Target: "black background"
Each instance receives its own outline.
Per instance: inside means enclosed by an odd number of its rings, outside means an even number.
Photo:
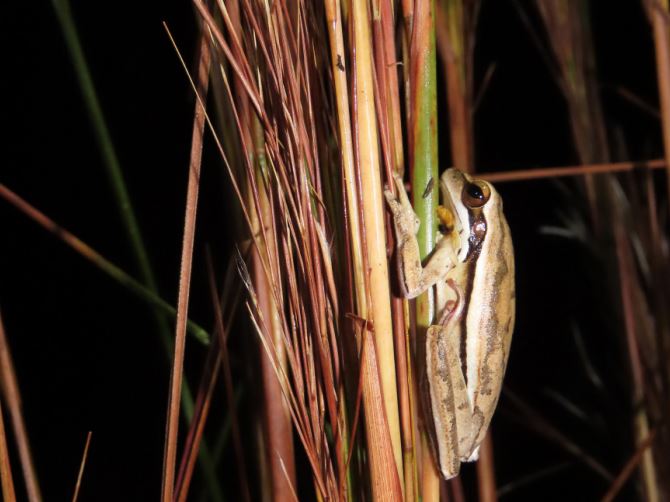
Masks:
[[[155,500],[159,497],[168,377],[168,367],[148,308],[51,235],[0,200],[0,308],[14,358],[35,460],[46,500],[66,500],[71,496],[87,431],[94,432],[82,490],[82,500]],[[601,293],[585,277],[598,268],[578,244],[539,234],[540,226],[558,224],[557,209],[568,202],[552,182],[542,181],[500,185],[515,242],[518,279],[518,319],[507,385],[534,405],[555,425],[616,473],[630,454],[625,375],[617,340],[606,331],[593,307]],[[161,24],[168,23],[187,61],[193,61],[196,24],[190,2],[75,2],[72,7],[83,45],[164,298],[176,303],[178,273],[193,104],[192,92]],[[72,66],[51,4],[43,2],[10,2],[0,18],[3,60],[2,154],[0,180],[119,266],[136,273]],[[563,98],[511,1],[484,0],[479,27],[476,60],[478,82],[492,62],[497,68],[475,118],[477,162],[480,171],[577,164]],[[620,127],[630,159],[661,156],[659,121],[615,94],[614,86],[623,86],[655,105],[657,98],[651,31],[639,2],[594,2],[591,10],[603,101],[610,133]],[[502,486],[541,469],[562,466],[559,470],[508,494],[507,500],[563,500],[570,494],[589,501],[606,492],[607,484],[559,448],[516,423],[503,396],[500,413],[494,421],[498,484]],[[205,155],[191,313],[204,327],[211,324],[203,257],[203,242],[213,242],[222,269],[228,259],[230,231],[221,189],[222,175],[215,154]],[[611,392],[608,400],[595,395],[581,369],[569,328],[577,321],[592,355]],[[562,393],[610,424],[598,434],[570,417],[543,394],[548,387]],[[187,357],[196,369],[204,351],[189,339]],[[447,130],[441,128],[441,158],[448,158]],[[468,490],[471,484],[471,467],[465,469]],[[544,34],[531,10],[537,31]]]

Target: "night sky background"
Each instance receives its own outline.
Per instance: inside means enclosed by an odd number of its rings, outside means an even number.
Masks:
[[[160,493],[164,429],[169,371],[149,308],[62,243],[0,199],[0,309],[14,359],[37,470],[46,500],[67,500],[71,497],[87,431],[94,431],[80,500],[157,500]],[[596,305],[605,293],[588,277],[597,276],[597,264],[579,244],[539,233],[542,226],[559,224],[558,213],[562,205],[576,203],[563,193],[575,193],[573,181],[510,182],[499,186],[516,247],[518,315],[506,386],[542,412],[544,417],[616,474],[631,454],[626,372],[618,342],[604,328]],[[184,208],[194,97],[161,23],[167,22],[187,61],[193,62],[197,29],[190,2],[72,2],[72,9],[96,87],[142,229],[163,297],[176,304]],[[76,78],[50,2],[8,2],[0,19],[3,60],[0,181],[125,270],[137,274]],[[564,100],[511,0],[484,0],[479,24],[475,76],[478,83],[491,63],[497,67],[475,118],[477,168],[482,172],[577,164]],[[602,99],[611,138],[620,133],[629,160],[662,156],[659,119],[620,97],[615,88],[623,87],[657,107],[657,91],[651,30],[639,2],[595,2],[591,8]],[[609,485],[555,445],[518,423],[504,395],[493,425],[499,487],[546,468],[554,471],[507,494],[502,500],[561,500],[578,493],[580,501],[597,499]],[[232,250],[232,231],[220,163],[214,151],[204,156],[190,316],[207,328],[213,321],[207,289],[203,244],[210,243],[222,271]],[[596,394],[583,372],[571,329],[579,324],[589,356],[605,381],[608,395]],[[561,393],[604,426],[596,430],[578,421],[547,396],[547,389]],[[187,368],[194,383],[205,352],[202,347],[188,339]],[[447,120],[440,120],[441,158],[448,158]],[[234,488],[232,459],[224,457],[225,478]],[[466,490],[473,488],[472,466],[463,468]],[[543,33],[529,2],[521,1],[539,32]],[[636,496],[630,483],[621,500]],[[656,174],[661,190],[665,179]],[[16,456],[12,467],[19,472]]]

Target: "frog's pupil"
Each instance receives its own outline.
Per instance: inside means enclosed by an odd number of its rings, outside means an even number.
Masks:
[[[482,191],[479,186],[473,183],[469,183],[467,187],[467,192],[468,196],[474,199],[482,200],[484,197],[484,195]]]

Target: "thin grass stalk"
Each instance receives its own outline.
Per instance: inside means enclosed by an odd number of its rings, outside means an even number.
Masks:
[[[347,269],[350,274],[346,283],[353,284],[355,311],[363,318],[368,318],[367,298],[358,292],[365,291],[365,280],[363,260],[363,250],[361,240],[361,227],[358,206],[358,194],[354,160],[354,146],[352,137],[347,75],[348,61],[344,41],[340,4],[339,0],[325,0],[325,10],[329,39],[331,72],[334,84],[335,110],[337,121],[337,128],[346,216],[344,220],[347,232],[345,239],[347,246],[345,251],[348,263]],[[343,349],[349,375],[359,374],[359,370],[356,361],[360,345],[355,349],[349,341],[350,337],[344,336],[343,341]],[[346,435],[343,456],[350,459],[353,435]],[[349,497],[353,495],[353,482],[350,469],[347,469],[347,490]],[[340,487],[340,497],[344,499],[345,489],[344,484]],[[345,377],[345,381],[352,388],[354,383]],[[350,391],[351,400],[355,402],[355,394]],[[347,401],[342,399],[343,412]],[[348,427],[342,429],[347,433]],[[346,419],[346,413],[341,414]],[[346,480],[342,477],[342,484]]]
[[[601,502],[613,502],[627,481],[637,468],[643,457],[649,450],[656,436],[656,430],[652,430],[644,441],[639,445],[637,450],[622,469],[617,477],[603,497],[601,498]]]
[[[652,26],[655,49],[657,77],[660,105],[660,109],[662,125],[662,136],[667,170],[666,174],[668,197],[670,201],[670,32],[668,26],[669,11],[668,6],[668,0],[646,0],[645,3]]]
[[[412,116],[410,124],[410,152],[412,195],[412,205],[421,223],[417,236],[422,261],[434,249],[437,232],[436,210],[438,202],[438,190],[426,190],[431,183],[437,187],[438,176],[436,74],[436,58],[434,4],[434,0],[421,0],[415,5],[410,52],[410,88]],[[416,299],[417,356],[421,359],[424,352],[426,332],[433,322],[435,315],[435,299],[432,287]],[[439,478],[424,431],[422,435],[422,455],[421,459],[422,487],[421,492],[424,500],[435,501],[439,499]],[[422,374],[419,379],[425,378]]]
[[[648,309],[655,314],[654,326],[646,329],[648,344],[655,348],[648,352],[655,354],[651,358],[647,353],[648,366],[657,368],[655,373],[662,377],[646,387],[650,405],[654,419],[652,423],[656,423],[656,417],[663,416],[667,411],[669,406],[667,392],[670,387],[670,369],[668,365],[670,350],[670,316],[666,308],[670,295],[667,278],[670,274],[667,256],[667,235],[661,232],[657,199],[652,173],[645,171],[643,196],[647,206],[646,214],[641,210],[639,217],[641,221],[647,221],[648,233],[648,245],[651,267],[650,281],[646,281],[646,285],[651,283],[650,294],[648,294]],[[667,458],[670,450],[670,430],[666,427],[657,427],[658,435],[653,447],[658,469],[659,490],[663,493],[670,493],[670,480],[668,476],[668,465],[658,459]]]
[[[179,502],[185,502],[188,495],[199,448],[202,439],[207,418],[211,407],[211,403],[221,362],[218,337],[209,345],[207,357],[196,397],[194,415],[189,427],[184,444],[183,451],[179,466],[175,487],[175,500]]]
[[[632,394],[631,398],[634,410],[633,427],[637,447],[645,442],[651,433],[647,411],[643,405],[645,396],[644,370],[638,341],[641,337],[636,320],[636,310],[633,290],[636,272],[621,221],[622,217],[616,217],[613,221],[621,299],[625,329],[625,338],[630,365]],[[658,488],[657,478],[653,455],[651,448],[645,448],[642,454],[640,465],[646,501],[655,502],[661,500]]]
[[[88,455],[92,434],[91,430],[87,434],[87,436],[78,473],[74,491],[72,499],[71,498],[72,502],[77,502],[83,478],[84,471],[88,456]]]
[[[158,287],[141,232],[125,182],[121,166],[107,124],[75,25],[69,0],[52,0],[53,5],[74,67],[102,157],[108,178],[116,203],[140,276],[140,281],[148,290],[151,296],[159,297]],[[173,348],[170,325],[162,307],[154,303],[153,315],[167,360],[171,361]],[[204,474],[212,494],[220,493],[217,479],[212,476],[213,469],[208,446],[203,443],[200,454],[200,459]],[[193,416],[193,397],[188,383],[185,379],[182,386],[181,403],[184,417],[188,422]],[[175,315],[168,313],[171,318]]]
[[[436,6],[438,52],[442,61],[447,85],[447,98],[450,126],[449,131],[453,166],[467,172],[474,172],[475,163],[474,156],[473,112],[473,85],[472,81],[476,23],[480,4],[479,0],[439,0]]]
[[[571,129],[578,155],[582,163],[608,162],[610,158],[605,122],[596,79],[596,69],[588,3],[574,1],[540,0],[538,7],[547,30],[558,65],[559,81],[568,105],[571,123]],[[616,243],[615,251],[606,253],[606,266],[618,271],[618,288],[621,292],[620,306],[624,323],[621,333],[627,344],[627,354],[631,376],[631,404],[635,411],[632,426],[636,446],[641,444],[649,434],[648,402],[644,401],[645,394],[642,373],[643,362],[638,346],[642,339],[642,332],[636,329],[635,313],[631,310],[633,277],[638,275],[630,260],[622,263],[622,246],[626,246],[623,240],[621,225],[619,220],[620,202],[615,199],[611,179],[604,177],[594,178],[586,177],[587,193],[591,207],[592,223],[601,242],[607,247],[609,232]],[[657,474],[650,450],[642,459],[641,472],[645,494],[653,501],[658,497]],[[668,39],[666,34],[665,49],[667,54]]]
[[[403,144],[402,114],[400,104],[400,85],[398,75],[398,58],[396,46],[394,5],[391,0],[379,0],[379,7],[384,56],[383,61],[384,65],[383,69],[386,73],[388,109],[388,120],[389,136],[393,150],[393,164],[395,171],[402,176],[404,172],[405,162]]]
[[[38,224],[57,237],[108,276],[152,307],[159,309],[172,319],[176,318],[176,311],[174,307],[158,296],[152,291],[105,258],[98,252],[42,213],[4,185],[0,183],[0,196]],[[192,320],[188,320],[187,328],[189,333],[199,342],[205,346],[209,344],[210,336],[207,331]],[[184,412],[187,418],[192,414],[192,399],[190,408],[184,407]]]
[[[395,185],[392,181],[394,174],[404,176],[404,159],[402,129],[402,119],[400,114],[398,72],[396,61],[393,8],[389,0],[372,0],[372,21],[375,56],[375,97],[385,171],[389,186],[395,191]],[[404,317],[406,300],[393,296],[391,300],[391,307],[393,322],[393,333],[396,358],[396,369],[402,446],[405,500],[413,500],[418,492],[416,471],[413,426],[409,394],[410,390],[409,384],[412,380],[408,373],[408,362],[410,355],[406,341],[406,325]],[[394,242],[389,242],[389,248],[394,249]]]
[[[367,356],[377,359],[385,412],[381,416],[373,408],[379,404],[371,400],[369,379],[377,378],[373,368],[364,361],[363,370],[367,385],[364,384],[365,419],[374,497],[402,497],[402,460],[391,311],[388,268],[386,252],[385,213],[382,194],[378,136],[374,97],[373,64],[369,15],[366,2],[354,1],[352,7],[352,14],[355,54],[355,117],[357,132],[357,159],[360,176],[365,243],[368,265],[368,292],[371,306],[370,313],[374,328],[374,342],[368,347]],[[386,456],[380,454],[385,448],[387,433],[391,443],[395,469],[389,469]],[[371,342],[370,337],[363,337]]]
[[[20,392],[9,345],[6,336],[1,314],[0,315],[0,385],[1,395],[7,406],[18,452],[26,490],[29,502],[40,502],[42,498],[36,471],[32,457],[29,440],[22,411]]]
[[[609,162],[609,152],[604,119],[597,86],[595,62],[591,32],[588,2],[573,0],[538,0],[537,5],[540,16],[545,26],[556,64],[552,69],[568,106],[572,136],[579,160],[584,164],[599,162]],[[593,226],[598,233],[601,224],[598,204],[596,179],[587,175],[584,179],[586,196],[589,204]]]
[[[478,481],[478,489],[479,501],[484,502],[492,502],[497,500],[497,488],[495,476],[495,471],[493,451],[493,444],[490,429],[480,446],[479,459],[476,466]]]
[[[186,439],[176,485],[177,500],[185,500],[188,493],[196,458],[201,446],[205,423],[209,412],[211,400],[218,373],[218,369],[221,368],[227,385],[229,382],[230,374],[229,362],[223,360],[227,355],[226,337],[222,331],[228,332],[234,319],[240,295],[240,287],[233,284],[234,259],[229,260],[223,288],[224,293],[220,301],[214,285],[214,274],[209,247],[206,254],[214,312],[217,320],[216,327],[216,337],[210,346],[196,401],[196,409]],[[248,500],[248,486],[246,482],[246,471],[243,457],[238,457],[238,467],[236,471],[241,478],[240,491],[243,495],[244,500]],[[227,415],[229,423],[237,424],[237,410],[232,390],[230,393]],[[224,309],[230,312],[228,319],[228,324],[224,327],[222,319]],[[218,464],[218,455],[214,455],[212,459],[213,466]],[[230,387],[226,385],[227,391]]]
[[[625,172],[629,172],[640,169],[649,170],[663,169],[667,166],[665,159],[654,159],[650,160],[628,161],[609,163],[589,164],[569,166],[549,167],[539,167],[527,169],[508,171],[502,170],[494,172],[483,173],[479,176],[493,183],[499,183],[519,181],[528,181],[540,179],[552,179],[573,176],[579,176],[601,174],[613,174]]]
[[[16,499],[11,466],[7,444],[6,434],[4,424],[2,405],[2,401],[0,399],[0,486],[2,490],[3,500],[7,502],[15,502]]]
[[[203,32],[201,39],[197,79],[197,96],[194,115],[185,215],[180,274],[173,367],[171,374],[167,416],[162,489],[162,502],[173,502],[174,495],[179,415],[179,405],[182,388],[183,365],[188,314],[188,308],[194,239],[202,153],[203,135],[205,123],[205,109],[202,100],[206,97],[209,82],[210,52],[208,36]]]
[[[254,289],[258,292],[260,309],[263,317],[267,320],[275,352],[275,360],[271,361],[265,351],[260,348],[262,388],[264,402],[263,416],[267,447],[270,454],[268,458],[272,500],[283,501],[292,499],[296,478],[291,419],[274,366],[279,365],[286,374],[287,362],[281,334],[276,302],[268,281],[273,280],[266,275],[261,264],[259,254],[263,251],[265,263],[274,262],[276,254],[276,245],[273,234],[261,223],[273,221],[262,172],[266,169],[264,151],[265,147],[262,130],[257,119],[253,116],[252,121],[254,129],[253,139],[255,143],[259,195],[261,205],[257,210],[252,201],[248,202],[254,216],[255,210],[262,211],[263,219],[254,218],[255,227],[251,229],[255,234],[265,235],[266,249],[252,252]],[[279,269],[275,262],[274,269]]]
[[[140,275],[141,282],[154,294],[158,296],[158,288],[141,232],[126,185],[121,166],[107,124],[75,25],[69,0],[52,0],[57,17],[70,55],[98,145],[100,149],[107,176],[115,198],[118,211],[127,233],[127,237]],[[169,360],[172,350],[170,327],[162,312],[154,310],[155,321]],[[192,413],[192,400],[183,402],[186,414]]]
[[[126,185],[122,171],[95,87],[73,19],[69,0],[52,0],[70,56],[72,60],[97,141],[103,157],[103,161],[124,227],[139,270],[142,282],[152,290],[157,292],[157,286],[138,223]],[[169,327],[160,313],[157,320],[169,334]]]

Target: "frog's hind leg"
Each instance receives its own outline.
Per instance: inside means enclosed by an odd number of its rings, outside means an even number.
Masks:
[[[426,332],[426,364],[430,401],[435,430],[438,436],[436,448],[442,475],[447,479],[458,474],[461,461],[469,459],[474,438],[474,431],[472,425],[472,408],[468,395],[460,358],[460,343],[458,323],[449,321],[443,325],[433,325]]]

